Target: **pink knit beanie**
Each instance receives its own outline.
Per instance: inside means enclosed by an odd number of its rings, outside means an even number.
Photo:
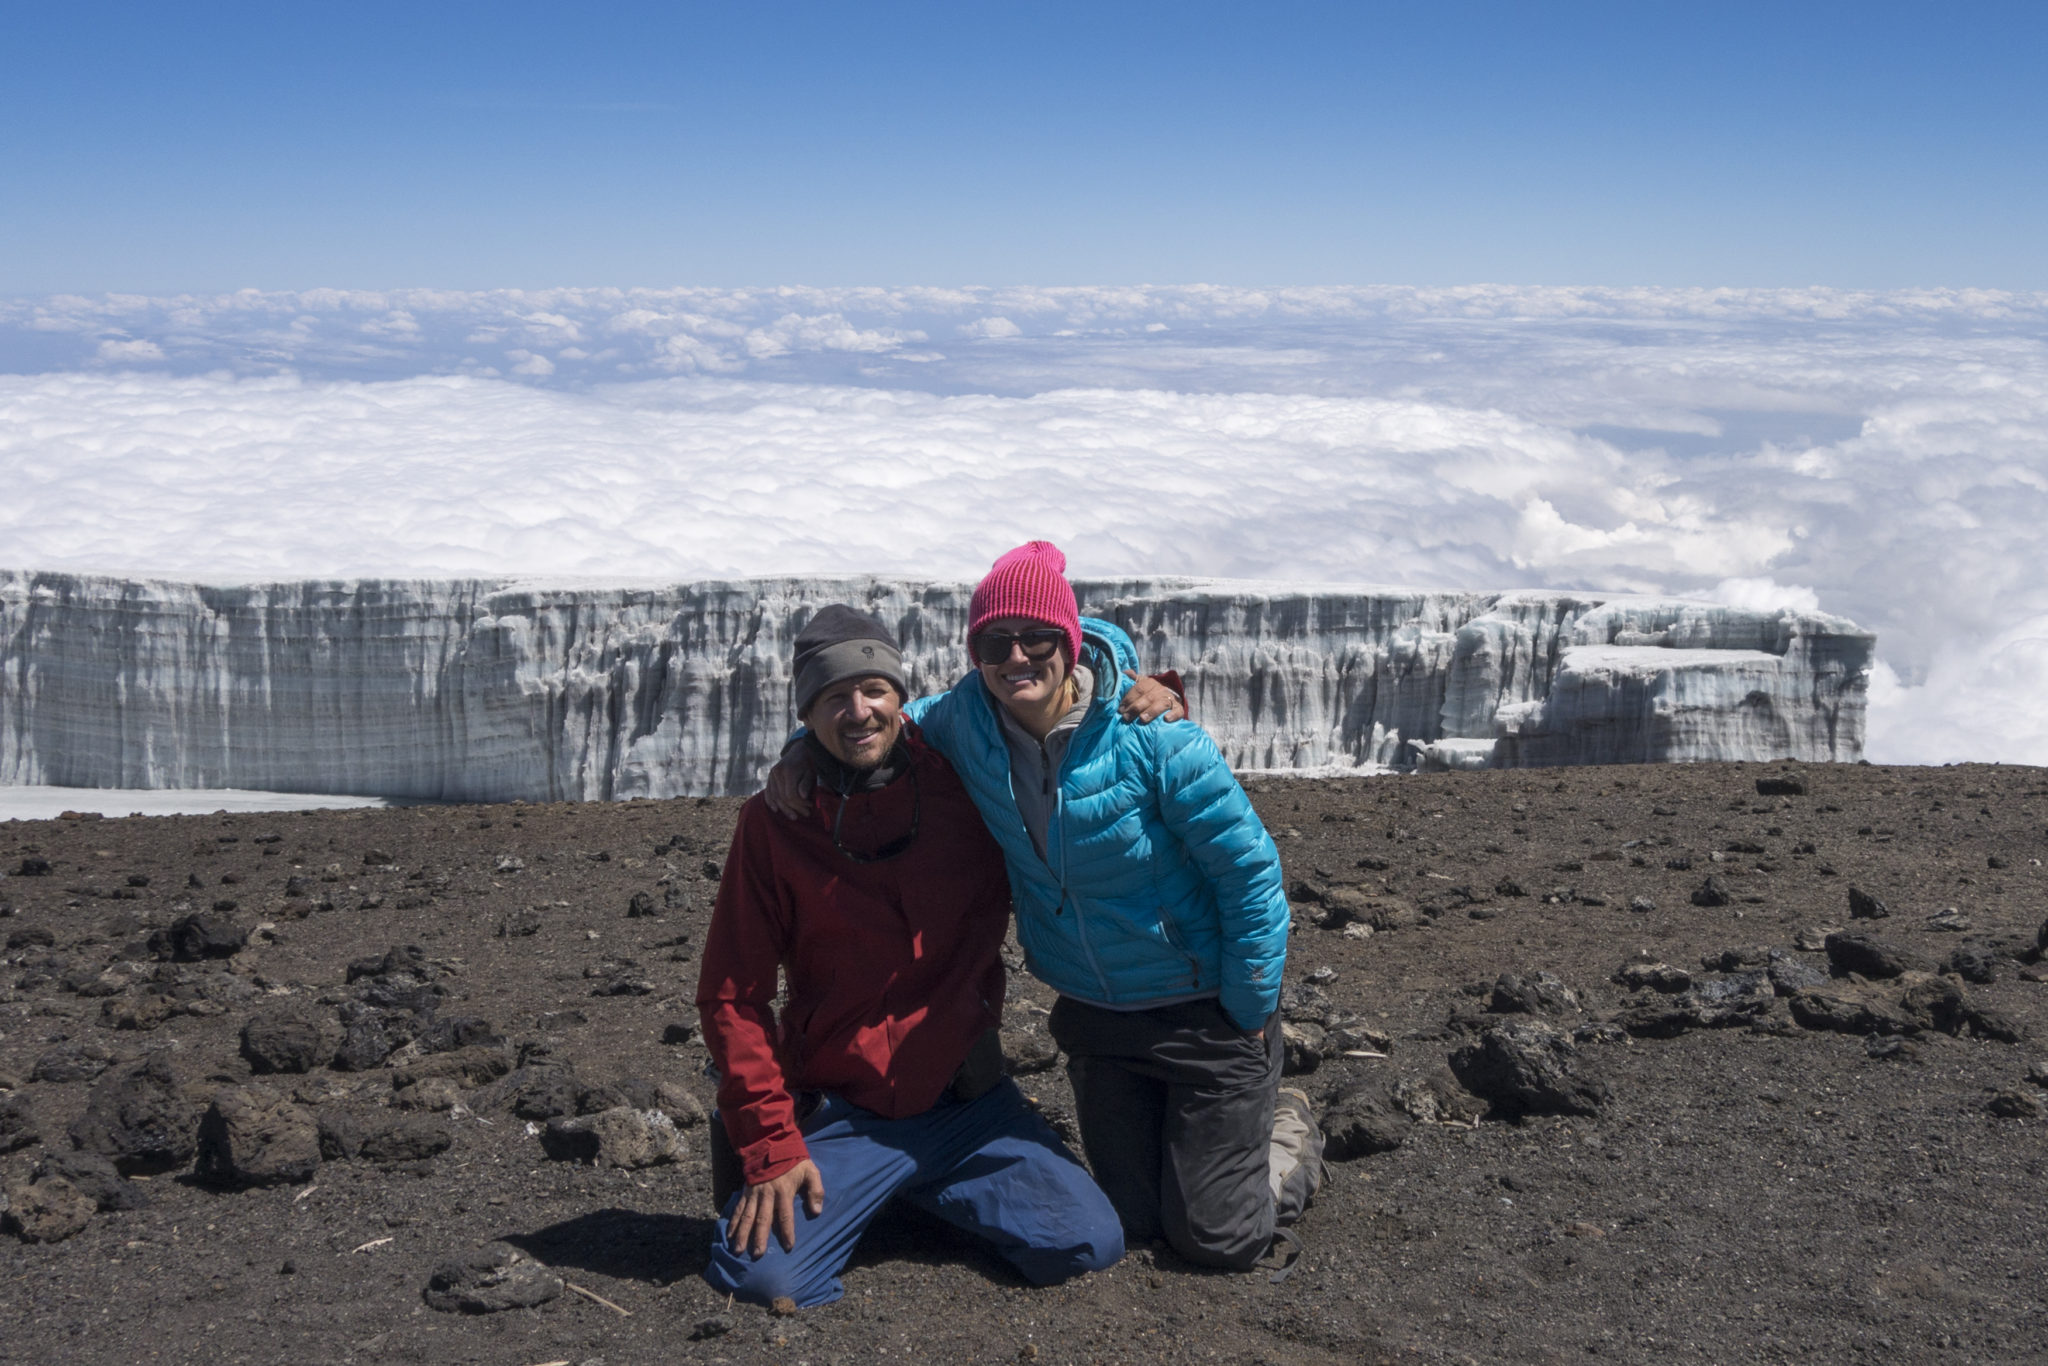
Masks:
[[[1063,629],[1068,637],[1070,663],[1079,659],[1081,652],[1081,632],[1076,596],[1064,576],[1066,561],[1061,551],[1049,541],[1033,540],[1002,555],[976,587],[970,602],[969,640],[991,620],[1015,616],[1032,618]]]

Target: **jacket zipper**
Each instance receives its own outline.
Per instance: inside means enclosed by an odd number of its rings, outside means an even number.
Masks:
[[[1107,1002],[1116,999],[1093,951],[1080,905],[1068,892],[1065,879],[1066,853],[1064,842],[1064,774],[1082,736],[1095,722],[1095,705],[1091,705],[1088,715],[1069,739],[1062,757],[1058,779],[1053,791],[1054,802],[1047,840],[1048,852],[1057,846],[1058,856],[1055,872],[1063,903],[1072,903],[1076,934],[1088,966],[1098,983],[1098,999]],[[1104,696],[1098,689],[1097,704]]]

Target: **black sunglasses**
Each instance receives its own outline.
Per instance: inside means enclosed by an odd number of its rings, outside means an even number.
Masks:
[[[973,653],[979,663],[989,665],[1002,664],[1010,658],[1013,646],[1021,646],[1026,660],[1035,664],[1049,659],[1067,638],[1066,632],[1061,628],[1047,627],[1029,629],[1021,632],[985,631],[976,635],[972,642]]]

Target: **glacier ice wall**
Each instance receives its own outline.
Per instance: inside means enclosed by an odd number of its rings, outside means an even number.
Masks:
[[[795,632],[825,602],[853,601],[898,627],[913,690],[936,691],[962,672],[969,585],[879,578],[775,578],[632,586],[472,580],[307,581],[228,586],[0,570],[0,784],[237,788],[452,800],[615,799],[752,792],[790,725],[788,657]],[[1113,619],[1135,638],[1148,668],[1181,670],[1197,717],[1239,769],[1474,767],[1734,759],[1854,760],[1861,752],[1873,636],[1827,614],[1559,592],[1470,593],[1153,578],[1077,582],[1083,613]]]

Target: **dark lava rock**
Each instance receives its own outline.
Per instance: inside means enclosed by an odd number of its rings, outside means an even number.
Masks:
[[[1829,980],[1826,974],[1809,964],[1781,950],[1772,949],[1767,969],[1767,975],[1777,995],[1787,997],[1799,991],[1825,987]]]
[[[1889,1002],[1846,988],[1825,991],[1808,990],[1795,993],[1788,1002],[1792,1016],[1801,1025],[1809,1029],[1863,1035],[1892,1035],[1912,1032],[1917,1026]]]
[[[110,1161],[96,1154],[75,1151],[49,1153],[37,1161],[33,1175],[37,1180],[47,1176],[61,1177],[81,1193],[94,1200],[98,1210],[103,1212],[124,1211],[146,1208],[151,1202],[143,1186],[123,1178]]]
[[[380,1007],[357,1001],[343,1003],[340,1012],[342,1036],[331,1065],[339,1071],[367,1071],[379,1067],[399,1048],[412,1042],[430,1022],[430,1014],[403,1007]],[[426,1003],[430,1012],[434,1002],[430,998]]]
[[[39,857],[25,857],[17,869],[17,876],[27,877],[48,876],[54,871],[49,860]]]
[[[383,955],[372,955],[352,960],[347,967],[345,980],[349,985],[365,978],[385,978],[402,974],[420,981],[431,980],[434,974],[423,948],[416,945],[390,947]]]
[[[39,947],[46,948],[55,946],[55,937],[52,931],[43,926],[31,926],[14,930],[7,936],[6,946],[10,951]]]
[[[1898,1036],[1869,1035],[1865,1041],[1865,1051],[1867,1056],[1874,1060],[1912,1061],[1918,1057],[1918,1050],[1915,1045],[1905,1038]]]
[[[735,1331],[738,1326],[738,1318],[732,1313],[719,1313],[701,1319],[693,1326],[689,1336],[693,1341],[707,1341],[720,1338]]]
[[[661,908],[657,907],[654,897],[646,891],[632,893],[628,906],[627,913],[628,918],[644,918],[658,916],[661,912]]]
[[[1006,1029],[1001,1032],[1000,1039],[1006,1070],[1012,1076],[1031,1075],[1049,1070],[1059,1061],[1060,1051],[1056,1043],[1040,1029]],[[683,1041],[687,1041],[691,1034],[686,1032]],[[669,1041],[665,1030],[664,1042]],[[669,1029],[680,1028],[672,1024]]]
[[[418,1162],[451,1148],[454,1138],[442,1120],[430,1114],[393,1115],[389,1111],[334,1108],[320,1111],[316,1121],[320,1154],[326,1160],[359,1159],[376,1163]]]
[[[673,1081],[655,1081],[640,1077],[621,1079],[615,1087],[626,1103],[637,1110],[660,1110],[682,1128],[689,1128],[706,1121],[707,1116],[701,1102],[691,1093]]]
[[[499,925],[498,934],[500,938],[517,938],[530,937],[538,933],[543,926],[544,918],[540,910],[531,906],[511,912]]]
[[[416,1114],[404,1116],[373,1130],[364,1136],[356,1155],[363,1160],[378,1163],[414,1162],[428,1159],[449,1149],[453,1144],[453,1135],[444,1120],[432,1115]]]
[[[421,1051],[432,1054],[483,1051],[503,1053],[509,1049],[506,1040],[498,1034],[491,1022],[483,1017],[460,1015],[437,1015],[422,1026],[414,1041]],[[482,1079],[489,1080],[502,1075],[509,1067],[509,1061]]]
[[[1755,790],[1759,796],[1799,796],[1807,794],[1807,786],[1803,777],[1784,775],[1771,777],[1761,777],[1755,780]]]
[[[681,1045],[689,1043],[697,1037],[697,1026],[684,1022],[672,1022],[664,1026],[661,1041],[664,1045]],[[1004,1037],[1004,1046],[1006,1059],[1011,1058],[1010,1043],[1010,1036],[1007,1032]],[[1013,1067],[1013,1074],[1024,1074]],[[1025,1068],[1025,1072],[1043,1069]],[[1057,1048],[1055,1047],[1053,1057],[1057,1058]]]
[[[1350,885],[1332,886],[1320,895],[1312,919],[1317,926],[1324,929],[1340,929],[1351,923],[1370,923],[1375,912],[1376,899],[1362,888]]]
[[[490,1042],[462,1047],[410,1061],[393,1070],[393,1088],[401,1088],[434,1078],[452,1079],[467,1087],[483,1086],[506,1076],[512,1067],[513,1054],[493,1035]]]
[[[0,1154],[11,1152],[40,1142],[40,1133],[24,1097],[16,1095],[0,1096]]]
[[[1547,971],[1538,971],[1525,977],[1504,973],[1499,976],[1491,989],[1487,1009],[1494,1013],[1559,1014],[1576,1011],[1580,1008],[1577,995],[1556,975]]]
[[[76,964],[59,979],[59,989],[90,999],[103,998],[120,995],[132,986],[133,981],[125,964],[119,964],[103,969],[97,962],[89,961]]]
[[[1976,1037],[2001,1042],[2017,1044],[2024,1038],[2024,1032],[2017,1023],[2003,1013],[1983,1008],[1972,1008],[1966,1022],[1970,1033]]]
[[[199,1126],[196,1174],[209,1183],[225,1186],[262,1186],[306,1181],[316,1170],[322,1157],[318,1127],[311,1114],[285,1096],[254,1085],[226,1088],[215,1095]]]
[[[599,997],[644,996],[654,994],[658,986],[630,960],[608,960],[585,969],[584,976],[597,982],[590,994]]]
[[[1314,983],[1303,980],[1283,984],[1279,1001],[1279,1009],[1283,1021],[1325,1025],[1333,1009],[1333,1004],[1327,995]]]
[[[1298,1076],[1313,1073],[1322,1063],[1327,1032],[1320,1024],[1307,1022],[1299,1023],[1289,1021],[1282,1024],[1283,1060],[1283,1075]]]
[[[1668,1038],[1696,1028],[1725,1028],[1753,1024],[1771,1012],[1776,996],[1764,972],[1744,972],[1697,981],[1684,993],[1630,1008],[1615,1017],[1614,1023],[1635,1037]]]
[[[1884,901],[1876,896],[1852,885],[1847,892],[1849,911],[1852,919],[1866,919],[1887,918],[1890,913]]]
[[[97,1203],[60,1176],[50,1176],[7,1183],[7,1226],[25,1242],[54,1243],[70,1238],[84,1229],[98,1210]]]
[[[1476,1043],[1454,1051],[1449,1066],[1466,1089],[1488,1100],[1498,1112],[1509,1117],[1536,1114],[1596,1115],[1609,1096],[1606,1086],[1598,1081],[1579,1078],[1571,1072],[1570,1061],[1578,1052],[1568,1038],[1558,1030],[1536,1021],[1516,1021],[1489,1027]]]
[[[1712,972],[1733,973],[1761,967],[1770,961],[1771,951],[1767,945],[1725,948],[1702,955],[1701,962],[1703,969]]]
[[[1661,962],[1626,964],[1615,972],[1610,980],[1631,990],[1654,990],[1661,993],[1674,994],[1687,990],[1692,984],[1692,975],[1685,970]]]
[[[1825,947],[1832,969],[1838,976],[1856,973],[1868,978],[1895,978],[1908,971],[1927,971],[1932,965],[1911,952],[1871,935],[1849,932],[1839,932],[1826,936]]]
[[[241,1034],[240,1053],[256,1074],[303,1074],[333,1058],[337,1044],[334,1027],[328,1019],[293,1007],[259,1013],[246,1023]]]
[[[1947,969],[1967,981],[1978,984],[1988,984],[1994,981],[1995,954],[1977,945],[1964,945],[1953,951],[1947,962]]]
[[[1690,894],[1690,902],[1697,906],[1709,908],[1722,907],[1731,904],[1733,897],[1725,882],[1718,877],[1710,876],[1701,885]]]
[[[201,913],[186,916],[174,922],[169,928],[153,932],[149,938],[148,948],[159,960],[185,962],[229,957],[244,948],[248,932],[215,914]]]
[[[1340,1162],[1396,1149],[1404,1143],[1415,1125],[1414,1119],[1394,1102],[1383,1086],[1358,1085],[1337,1093],[1319,1120],[1326,1140],[1324,1159]]]
[[[2042,1106],[2037,1099],[2023,1092],[2008,1089],[1995,1092],[1987,1102],[1986,1109],[1995,1116],[2022,1119],[2038,1118],[2042,1113]]]
[[[115,1055],[102,1045],[88,1042],[63,1044],[44,1053],[35,1060],[30,1079],[41,1082],[65,1083],[95,1080],[117,1060]]]
[[[193,1107],[182,1097],[167,1055],[156,1052],[138,1062],[110,1072],[94,1084],[85,1113],[70,1126],[69,1135],[77,1148],[109,1158],[124,1175],[160,1173],[184,1167],[195,1153]]]
[[[565,1287],[561,1277],[507,1243],[493,1241],[462,1257],[443,1262],[433,1273],[423,1294],[426,1304],[439,1311],[479,1314],[539,1306],[559,1296]]]
[[[108,1027],[123,1031],[152,1031],[170,1018],[176,1006],[170,997],[157,991],[142,991],[106,1001],[102,1009],[102,1020]]]
[[[1414,927],[1423,923],[1426,918],[1418,907],[1406,901],[1390,898],[1381,898],[1376,901],[1368,922],[1376,932],[1387,932]]]
[[[470,1097],[471,1108],[480,1113],[506,1108],[521,1119],[542,1120],[581,1113],[592,1113],[623,1103],[624,1098],[608,1087],[592,1084],[579,1077],[573,1068],[567,1064],[534,1063],[519,1068]]]
[[[1900,1008],[1916,1026],[1953,1035],[1961,1033],[1973,1014],[1972,1006],[1956,984],[1946,978],[1929,975],[1910,974],[1901,980],[1906,986],[1900,997]]]
[[[672,1119],[659,1110],[637,1110],[629,1106],[620,1106],[592,1115],[549,1120],[540,1135],[543,1150],[550,1159],[583,1161],[624,1169],[636,1169],[680,1161],[686,1154],[684,1142]]]

